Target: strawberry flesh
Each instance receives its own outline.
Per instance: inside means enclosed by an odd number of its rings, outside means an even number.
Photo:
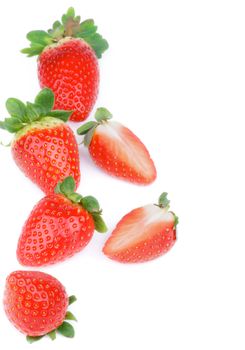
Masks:
[[[111,121],[98,125],[95,131],[91,142],[89,146],[89,151],[92,158],[97,165],[107,172],[112,175],[131,182],[144,185],[152,183],[156,177],[156,169],[147,149],[135,134],[134,134],[127,128],[117,122]]]
[[[146,206],[135,209],[123,217],[117,225],[112,234],[105,244],[103,251],[105,255],[114,260],[125,263],[130,263],[143,262],[154,259],[170,250],[176,241],[176,232],[173,213],[166,210],[155,205],[148,205]]]

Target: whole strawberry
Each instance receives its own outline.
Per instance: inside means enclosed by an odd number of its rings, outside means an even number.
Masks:
[[[160,197],[158,204],[151,204],[133,210],[123,217],[119,222],[109,238],[106,242],[103,249],[104,254],[110,258],[119,262],[126,263],[134,263],[143,262],[154,259],[168,252],[174,244],[176,240],[176,227],[178,223],[178,217],[173,212],[169,211],[169,201],[167,198],[167,193],[163,192]]]
[[[17,252],[17,258],[22,265],[29,266],[40,266],[57,263],[66,259],[81,251],[89,242],[93,235],[95,229],[100,232],[106,232],[107,229],[101,216],[101,210],[98,202],[94,197],[90,196],[83,197],[79,194],[75,192],[75,182],[72,177],[68,177],[63,182],[58,184],[56,188],[56,194],[50,195],[45,197],[39,201],[32,211],[24,226],[18,243]]]
[[[13,158],[18,166],[25,174],[29,178],[41,188],[46,193],[53,193],[55,187],[59,181],[70,175],[75,178],[76,186],[78,186],[80,180],[79,155],[78,146],[73,132],[69,126],[65,124],[72,112],[60,110],[52,110],[54,102],[54,95],[52,90],[45,88],[37,96],[34,103],[27,102],[26,104],[17,99],[13,98],[8,99],[6,103],[6,107],[11,117],[6,119],[0,123],[0,128],[4,129],[15,135],[11,145]]]
[[[36,271],[14,271],[6,279],[4,298],[4,308],[7,316],[10,321],[18,330],[27,335],[27,340],[31,343],[38,340],[47,334],[53,341],[56,337],[56,332],[70,338],[74,337],[74,330],[71,324],[64,320],[77,320],[70,311],[67,311],[68,305],[76,301],[75,296],[68,297],[64,287],[57,279],[48,274]]]
[[[118,122],[110,121],[112,114],[105,108],[98,108],[95,114],[96,121],[90,121],[81,126],[76,132],[80,135],[85,135],[83,143],[88,147],[90,155],[95,164],[111,175],[115,176],[133,183],[144,185],[152,183],[156,177],[156,169],[148,151],[144,145],[134,133]]]
[[[39,82],[41,87],[49,87],[54,91],[55,97],[55,109],[74,110],[69,120],[76,121],[81,121],[87,118],[93,107],[97,97],[99,85],[99,73],[98,58],[101,58],[102,54],[108,47],[108,43],[101,35],[97,33],[97,27],[92,19],[86,20],[80,23],[80,17],[75,15],[74,8],[69,8],[66,14],[62,16],[62,22],[56,21],[51,29],[46,32],[41,30],[34,31],[27,33],[27,39],[31,42],[30,47],[21,51],[29,56],[38,55],[38,74]]]

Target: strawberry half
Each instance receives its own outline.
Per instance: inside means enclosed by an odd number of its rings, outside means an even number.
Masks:
[[[87,118],[91,111],[95,103],[97,97],[99,85],[99,73],[98,58],[101,58],[102,54],[108,47],[108,43],[101,35],[97,33],[97,27],[92,19],[86,20],[80,23],[80,17],[75,15],[74,8],[69,8],[66,14],[62,16],[62,22],[56,21],[51,29],[46,32],[41,30],[32,31],[27,34],[27,39],[31,42],[30,47],[21,51],[29,56],[38,55],[38,74],[39,82],[41,87],[49,87],[54,91],[55,97],[55,109],[74,110],[69,120],[76,121],[81,121]]]
[[[14,159],[17,165],[25,174],[29,178],[41,188],[46,193],[53,193],[54,189],[58,182],[70,175],[74,177],[76,182],[77,187],[80,180],[79,155],[78,146],[73,132],[69,126],[65,124],[69,117],[71,112],[60,110],[53,111],[54,97],[52,90],[48,89],[43,89],[37,96],[34,103],[27,102],[26,104],[17,99],[13,98],[8,99],[6,103],[6,107],[11,117],[6,119],[0,123],[0,128],[4,129],[16,135],[11,145],[12,153]]]
[[[5,312],[9,320],[18,330],[27,335],[27,340],[31,343],[38,340],[47,334],[53,341],[56,337],[56,332],[70,338],[74,337],[74,329],[72,325],[64,320],[76,320],[73,314],[67,310],[68,306],[76,300],[75,296],[68,297],[64,287],[57,279],[48,274],[36,271],[14,271],[6,279],[4,298],[4,306]]]
[[[112,117],[111,113],[105,108],[98,108],[95,114],[96,121],[90,121],[80,127],[76,132],[80,135],[85,135],[84,140],[84,145],[88,147],[90,155],[94,162],[101,168],[109,174],[134,183],[144,185],[152,183],[156,178],[156,169],[147,149],[135,134],[127,128],[118,122],[110,121]]]
[[[172,248],[176,240],[176,226],[178,222],[178,218],[174,213],[169,211],[169,201],[167,198],[167,193],[164,192],[160,197],[158,204],[147,205],[133,210],[126,215],[120,220],[109,239],[106,242],[103,249],[104,254],[110,258],[119,262],[126,263],[134,263],[143,262],[154,259],[167,252]]]
[[[81,195],[75,192],[75,180],[71,177],[67,177],[63,182],[58,184],[56,188],[56,194],[50,195],[45,197],[39,201],[32,211],[24,226],[18,243],[17,252],[17,259],[22,265],[29,266],[40,266],[57,263],[66,259],[81,251],[88,244],[92,237],[95,229],[100,232],[106,232],[107,228],[101,216],[102,211],[97,200],[91,196],[82,197]]]

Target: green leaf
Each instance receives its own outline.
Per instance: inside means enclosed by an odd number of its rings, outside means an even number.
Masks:
[[[44,46],[51,44],[53,42],[52,38],[47,32],[40,30],[35,30],[37,31],[32,31],[27,34],[27,39],[32,42],[30,43],[40,44]]]
[[[174,225],[175,229],[176,227],[179,223],[179,217],[173,212],[172,212],[174,216]]]
[[[70,17],[74,18],[75,16],[75,11],[73,7],[69,7],[71,8],[68,8],[66,15],[68,17]]]
[[[55,30],[61,26],[62,26],[61,22],[59,21],[55,21],[53,24],[53,30]]]
[[[49,116],[59,119],[65,122],[69,120],[69,118],[73,112],[73,111],[56,110],[54,110],[50,112],[49,111],[48,116]]]
[[[47,334],[52,341],[56,339],[56,330],[55,329],[50,332],[48,333]]]
[[[101,232],[99,233],[103,233],[107,232],[108,229],[104,221],[99,213],[92,213],[93,218],[95,226],[96,231]]]
[[[94,21],[93,19],[89,19],[84,21],[80,24],[80,36],[81,34],[83,38],[92,34],[96,33],[97,29],[97,26],[95,26]]]
[[[58,182],[56,186],[55,187],[54,192],[57,194],[61,194],[62,193],[61,190],[60,185],[61,187],[61,182]]]
[[[64,26],[66,25],[67,21],[67,16],[68,15],[64,14],[61,19]]]
[[[98,212],[100,209],[99,203],[96,198],[95,198],[92,196],[85,196],[87,197],[83,197],[81,201],[82,206],[88,211],[91,212]]]
[[[80,24],[80,28],[79,32],[75,34],[75,36],[84,39],[92,48],[95,52],[97,57],[101,58],[103,52],[108,49],[109,46],[107,41],[98,33],[97,32],[97,27],[92,19],[89,19],[84,21]]]
[[[61,192],[66,195],[70,195],[70,194],[74,193],[76,186],[74,178],[71,176],[66,177],[63,181],[62,183],[61,181],[60,188]]]
[[[109,48],[109,44],[108,43],[100,34],[96,33],[92,34],[93,35],[83,37],[82,33],[81,35],[80,38],[84,38],[84,39],[92,48],[94,50],[97,57],[97,58],[101,58],[103,53]]]
[[[109,111],[109,110],[103,107],[101,107],[97,109],[95,115],[95,119],[99,122],[108,120],[112,118],[112,114]]]
[[[21,52],[28,55],[28,57],[30,57],[38,55],[42,52],[45,46],[38,44],[34,45],[31,45],[31,47],[22,49]]]
[[[49,29],[48,32],[52,37],[53,39],[57,39],[62,38],[65,30],[64,25],[59,21],[55,21],[53,24],[52,29]]]
[[[167,197],[168,193],[167,192],[163,192],[160,196],[158,202],[159,206],[163,208],[168,208],[170,203],[170,202]]]
[[[27,116],[30,122],[36,121],[41,118],[40,117],[42,114],[42,107],[36,104],[35,104],[28,102],[27,102],[26,106],[27,112]]]
[[[72,202],[76,203],[80,203],[81,199],[82,201],[82,196],[80,194],[76,193],[73,193],[68,196],[68,197]]]
[[[26,336],[26,340],[31,344],[43,338],[45,336]]]
[[[11,133],[15,133],[24,127],[24,123],[23,125],[17,118],[13,117],[9,118],[6,118],[1,124],[1,128],[2,128],[10,132]]]
[[[69,305],[70,305],[77,301],[77,299],[75,295],[71,295],[69,298]]]
[[[31,43],[29,48],[25,48],[21,50],[21,52],[28,55],[28,57],[33,57],[31,56],[39,55],[47,45],[49,45],[53,43],[53,39],[51,35],[50,34],[46,32],[41,30],[36,30],[38,31],[32,31],[27,34],[27,38]]]
[[[74,21],[79,23],[80,25],[81,17],[79,16],[75,16],[74,19]]]
[[[67,11],[67,13],[62,16],[62,22],[65,27],[66,25],[68,21],[68,20],[72,19],[74,22],[75,16],[75,11],[73,7],[70,7]]]
[[[92,127],[86,134],[83,141],[85,146],[88,147],[89,147],[90,144],[92,140],[95,130],[97,126],[97,125],[93,127]]]
[[[90,129],[98,125],[99,124],[93,121],[90,121],[86,123],[81,126],[77,129],[77,134],[81,135],[85,135]]]
[[[26,120],[27,111],[26,108],[25,104],[21,101],[15,98],[8,98],[6,102],[6,108],[10,115],[15,117],[19,119],[20,121],[25,122]]]
[[[41,105],[45,112],[46,113],[50,112],[52,109],[53,108],[55,99],[54,94],[52,90],[48,88],[43,88],[38,94],[35,99],[35,103],[39,105]]]
[[[57,331],[64,336],[69,338],[73,338],[75,334],[75,332],[73,326],[69,323],[65,321],[57,328]]]
[[[51,30],[50,33],[52,36],[56,41],[60,39],[64,36],[64,33],[65,29],[63,25],[61,25],[61,26],[55,29],[56,30]]]
[[[67,311],[65,318],[66,320],[70,320],[77,321],[76,317],[69,311]]]
[[[52,28],[48,30],[48,32],[41,30],[32,31],[27,34],[27,38],[31,43],[31,47],[23,49],[21,52],[26,54],[30,57],[36,55],[40,55],[40,54],[46,46],[58,41],[64,37],[68,36],[81,38],[87,42],[92,48],[95,52],[98,58],[101,58],[103,52],[109,47],[108,43],[97,31],[97,27],[92,19],[86,20],[80,23],[81,19],[80,16],[76,16],[74,8],[70,7],[67,12],[67,13],[63,15],[61,21],[55,21]]]

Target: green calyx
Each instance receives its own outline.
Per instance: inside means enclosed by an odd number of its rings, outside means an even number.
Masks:
[[[164,208],[169,209],[170,205],[170,199],[169,201],[167,197],[168,193],[167,192],[163,192],[160,196],[158,200],[158,205],[160,208]]]
[[[77,130],[77,134],[80,135],[84,135],[84,139],[83,142],[86,147],[88,147],[90,144],[94,134],[96,127],[101,124],[106,122],[110,119],[112,118],[112,114],[106,108],[102,107],[101,107],[97,109],[95,114],[94,117],[96,121],[90,121],[84,124],[80,127]]]
[[[83,197],[79,194],[75,192],[76,185],[74,180],[72,176],[66,177],[63,181],[58,183],[55,189],[55,193],[63,195],[73,203],[79,205],[91,214],[93,219],[96,231],[103,233],[107,232],[107,227],[101,215],[102,215],[102,211],[100,208],[99,202],[93,196],[89,196]]]
[[[73,321],[77,321],[76,317],[69,311],[67,311],[63,322],[59,327],[44,335],[40,336],[28,336],[27,335],[26,340],[31,344],[38,341],[43,338],[43,337],[48,336],[52,341],[56,339],[57,332],[64,336],[68,338],[72,338],[75,336],[75,332],[73,327],[67,320]],[[73,295],[69,297],[69,305],[70,305],[77,300],[75,296],[73,296]]]
[[[158,200],[158,204],[154,204],[157,206],[161,208],[163,208],[167,210],[168,211],[170,207],[170,201],[167,197],[168,193],[167,192],[163,192],[160,196]],[[174,218],[174,225],[175,229],[178,223],[179,223],[179,219],[177,215],[173,212],[170,212],[173,214]]]
[[[80,16],[76,16],[74,9],[72,7],[68,9],[67,13],[63,15],[61,21],[55,21],[51,29],[47,31],[38,30],[29,32],[27,35],[27,38],[30,42],[30,47],[24,48],[21,52],[28,55],[29,57],[41,54],[44,49],[48,46],[58,42],[62,39],[66,37],[81,38],[90,45],[95,52],[97,58],[101,58],[103,52],[107,50],[109,46],[107,41],[97,32],[97,27],[92,19],[89,19],[82,22]]]
[[[35,122],[41,121],[48,117],[51,119],[55,118],[66,122],[69,118],[73,111],[56,110],[52,110],[54,105],[54,96],[53,91],[47,88],[43,88],[36,97],[34,103],[27,102],[26,104],[19,100],[15,98],[9,98],[6,102],[6,108],[10,116],[3,121],[0,121],[0,128],[5,130],[11,133],[16,133]]]

